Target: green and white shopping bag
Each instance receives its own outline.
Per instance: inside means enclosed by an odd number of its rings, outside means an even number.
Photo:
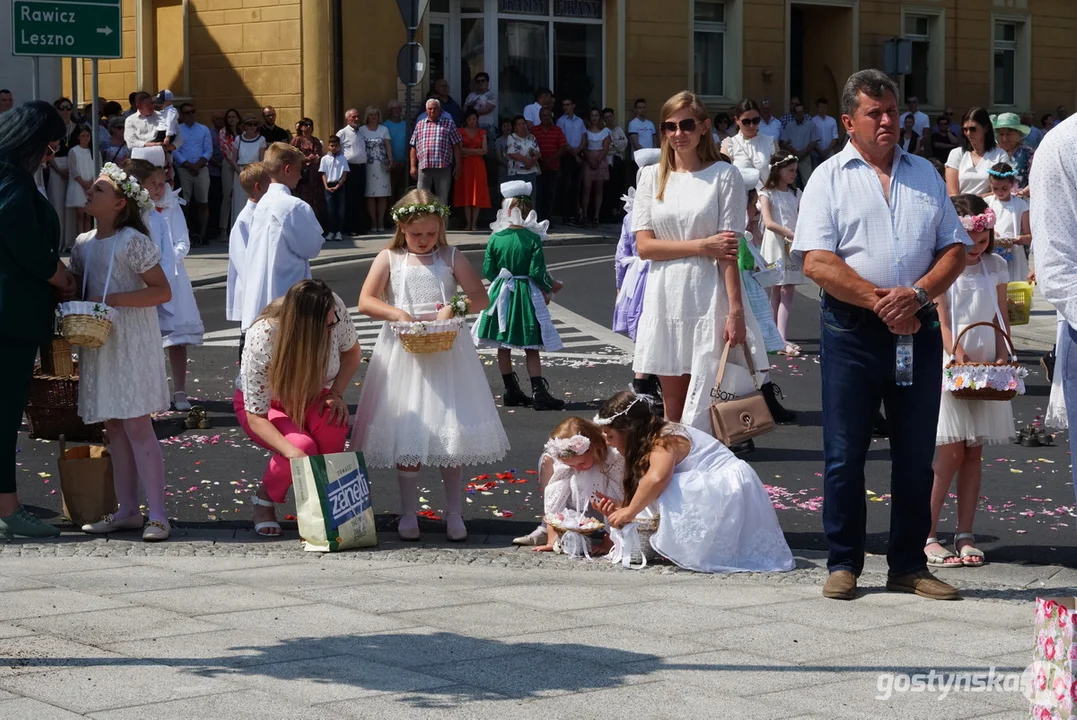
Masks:
[[[306,551],[331,552],[353,548],[375,546],[377,542],[370,492],[369,477],[362,453],[345,452],[291,460],[291,467],[297,507],[299,532]]]

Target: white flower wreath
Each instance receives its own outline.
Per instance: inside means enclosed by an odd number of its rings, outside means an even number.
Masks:
[[[399,224],[414,215],[437,215],[443,218],[447,218],[451,213],[451,209],[447,206],[440,203],[421,204],[413,203],[391,210],[391,217],[393,222]]]
[[[117,165],[110,162],[102,166],[101,175],[109,178],[120,190],[125,197],[136,203],[140,211],[147,211],[153,208],[153,203],[148,192],[141,186],[136,178],[130,176]]]

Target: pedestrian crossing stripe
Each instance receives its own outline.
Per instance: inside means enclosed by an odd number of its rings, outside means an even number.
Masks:
[[[551,318],[563,341],[564,348],[558,352],[543,353],[544,357],[584,360],[601,364],[630,364],[634,345],[630,339],[571,311],[555,303],[550,303],[549,308]],[[351,307],[349,313],[356,327],[360,345],[365,354],[372,351],[384,323],[361,314],[357,307]],[[204,347],[227,347],[238,348],[240,335],[239,327],[204,333],[203,342]],[[479,354],[496,354],[496,349],[480,349]]]

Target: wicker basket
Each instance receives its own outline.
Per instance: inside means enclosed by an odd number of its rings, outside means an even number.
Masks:
[[[551,515],[547,515],[544,519],[548,526],[552,528],[560,539],[568,532],[575,532],[586,537],[605,529],[605,525],[599,522],[598,524],[588,526],[582,529],[570,528],[566,528],[561,525],[555,516]]]
[[[63,336],[70,344],[90,348],[99,348],[104,345],[112,324],[111,320],[98,318],[91,315],[79,314],[72,314],[63,316],[62,327]]]
[[[405,323],[393,323],[392,326],[406,352],[416,354],[429,354],[443,352],[450,350],[454,343],[462,322],[457,320],[443,320],[439,321]]]
[[[58,336],[53,338],[49,345],[42,346],[40,350],[41,368],[41,374],[49,376],[72,376],[75,372],[71,344],[64,338]]]
[[[650,542],[651,538],[657,530],[659,525],[659,515],[652,518],[637,518],[635,521],[640,539],[643,554],[648,562],[654,562],[662,557],[655,551]]]
[[[31,383],[29,402],[25,411],[30,437],[36,439],[58,440],[62,434],[69,440],[80,442],[102,442],[103,424],[86,425],[78,415],[78,375],[52,376],[38,374],[34,376]]]
[[[990,327],[1003,336],[1011,352],[1011,361],[1004,364],[980,362],[960,363],[952,361],[947,364],[944,373],[944,386],[954,374],[964,368],[980,368],[1005,371],[1012,377],[1011,387],[1004,389],[988,387],[966,387],[946,388],[955,398],[970,400],[1005,401],[1011,400],[1023,391],[1023,383],[1020,382],[1022,367],[1015,359],[1015,350],[1010,336],[993,323],[981,322],[970,324],[955,338],[951,354],[955,353],[962,337],[971,329],[977,327]]]

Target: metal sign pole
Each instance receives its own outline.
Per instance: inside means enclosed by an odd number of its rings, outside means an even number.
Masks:
[[[99,86],[98,59],[95,58],[91,60],[92,66],[92,75],[91,86],[92,90],[91,121],[90,129],[92,138],[92,147],[95,171],[95,177],[100,171],[101,164],[100,159],[99,134],[101,109],[98,105]]]
[[[32,99],[36,102],[39,98],[40,93],[39,80],[39,59],[36,55],[31,58],[32,64]]]

